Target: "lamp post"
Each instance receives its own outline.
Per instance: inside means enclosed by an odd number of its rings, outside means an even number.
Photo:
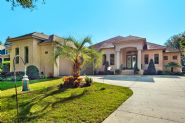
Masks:
[[[17,58],[20,58],[23,63],[25,67],[24,73],[25,71],[25,73],[22,80],[23,84],[22,85],[22,91],[28,91],[29,90],[28,85],[29,80],[27,75],[26,74],[26,66],[24,60],[22,59],[23,58],[18,55],[16,55],[13,60],[13,64],[14,76],[15,92],[16,96],[15,94],[16,99],[16,103],[17,113],[17,120],[19,123],[19,110],[18,99],[17,92],[16,77],[16,71],[15,62]]]
[[[24,73],[25,73],[22,80],[22,91],[29,91],[29,80],[27,75],[26,74],[26,67],[25,65],[25,69]]]

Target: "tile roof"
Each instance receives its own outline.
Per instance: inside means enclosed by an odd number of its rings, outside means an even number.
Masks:
[[[113,48],[115,47],[114,44],[119,43],[125,41],[132,41],[141,39],[145,41],[146,41],[146,38],[139,37],[130,35],[126,37],[118,36],[114,37],[109,39],[96,44],[91,46],[92,47],[98,50],[105,48]],[[143,47],[144,47],[144,50],[156,50],[160,49],[161,50],[165,50],[165,52],[179,52],[179,50],[171,48],[169,48],[165,46],[153,43],[148,42],[147,41]]]
[[[12,38],[8,38],[11,39],[22,38],[26,37],[31,36],[35,38],[43,39],[45,39],[43,40],[48,39],[49,36],[43,33],[37,32],[33,32],[31,33],[30,33],[16,37]]]
[[[122,38],[124,37],[120,36],[117,36],[112,38],[111,38],[107,40],[101,42],[93,45],[91,47],[95,48],[95,49],[99,50],[105,47],[105,46],[108,47],[105,45],[109,45],[110,47],[114,47],[113,43],[112,45],[113,42],[121,39]]]
[[[109,39],[96,44],[91,46],[92,47],[98,50],[102,49],[103,48],[113,48],[114,47],[114,43],[120,43],[120,42],[132,40],[132,41],[140,39],[146,39],[144,38],[143,38],[135,36],[130,35],[126,37],[121,36],[117,36]]]
[[[150,50],[162,49],[166,49],[166,47],[165,46],[153,43],[147,42],[147,49]]]
[[[60,42],[64,40],[62,39],[64,38],[54,35],[55,34],[51,35],[47,38],[49,39],[43,40],[45,41],[40,42],[40,44],[47,43],[51,42],[56,41]]]
[[[166,48],[166,52],[180,52],[180,50],[178,49],[167,47]]]
[[[9,41],[18,39],[28,37],[32,36],[30,37],[32,37],[40,40],[39,44],[40,42],[40,44],[47,43],[54,41],[57,41],[55,40],[59,41],[63,40],[63,38],[55,35],[47,35],[43,33],[37,32],[34,32],[30,33],[16,37],[12,38],[9,37],[7,40],[7,43],[11,44],[10,43]]]

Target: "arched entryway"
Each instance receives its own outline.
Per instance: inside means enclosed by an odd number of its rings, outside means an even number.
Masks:
[[[133,47],[129,47],[127,48],[123,48],[120,50],[121,58],[121,69],[133,69],[136,64],[137,66],[137,48]]]

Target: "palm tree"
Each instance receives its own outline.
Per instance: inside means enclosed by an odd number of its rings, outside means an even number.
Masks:
[[[170,68],[170,71],[173,72],[174,72],[174,68],[180,67],[180,65],[174,62],[170,62],[164,66],[167,68]]]
[[[96,61],[95,67],[98,67],[101,63],[101,56],[102,56],[100,52],[98,52],[95,50],[86,46],[86,44],[91,44],[91,38],[89,37],[84,38],[82,41],[78,41],[75,39],[71,37],[67,37],[69,38],[65,38],[63,43],[56,43],[55,58],[56,59],[60,56],[67,59],[72,62],[73,66],[73,73],[72,73],[75,80],[80,76],[80,70],[83,65],[87,63],[94,63],[95,59]]]

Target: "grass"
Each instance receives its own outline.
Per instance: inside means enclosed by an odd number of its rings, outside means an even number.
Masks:
[[[0,81],[0,90],[4,90],[12,88],[14,88],[15,84],[14,85],[14,81]],[[53,80],[51,79],[42,79],[38,80],[30,80],[29,83],[31,84],[45,81],[49,80]],[[22,81],[17,81],[16,83],[17,87],[23,86],[22,85]]]
[[[57,86],[59,84],[62,82],[62,79],[58,79],[54,80],[32,84],[30,84],[31,91],[26,93],[19,92],[18,98],[19,100],[19,117],[21,122],[44,123],[52,123],[56,122],[56,123],[60,122],[64,123],[81,122],[96,122],[100,123],[114,111],[117,107],[131,96],[133,92],[129,88],[110,85],[107,84],[93,83],[93,85],[89,87],[81,88],[68,89],[64,90],[59,90]],[[14,89],[9,89],[1,92],[2,96],[0,100],[1,103],[0,122],[6,122],[10,123],[16,121],[15,97],[14,93]],[[18,90],[22,89],[19,86]]]

